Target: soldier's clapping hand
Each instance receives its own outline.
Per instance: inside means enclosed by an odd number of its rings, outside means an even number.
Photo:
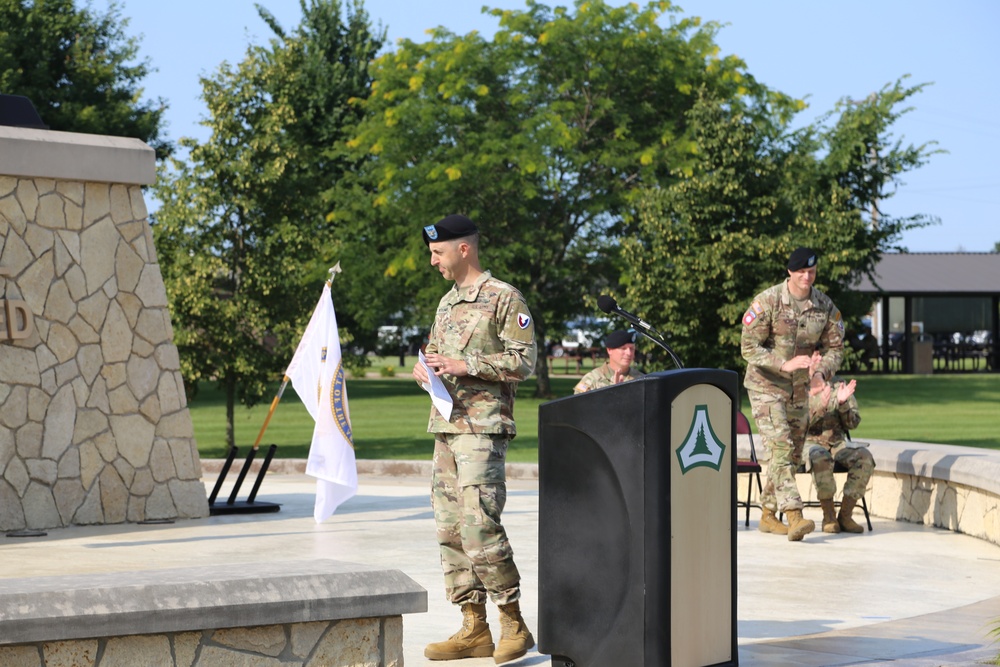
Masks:
[[[855,393],[856,385],[856,380],[853,379],[847,383],[841,382],[837,388],[837,395],[838,403],[842,404]]]
[[[812,357],[808,355],[798,355],[783,363],[780,369],[783,372],[791,372],[797,370],[809,369],[813,363]]]

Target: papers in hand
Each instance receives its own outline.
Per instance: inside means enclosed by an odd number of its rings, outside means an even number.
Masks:
[[[451,413],[453,405],[453,400],[447,389],[441,380],[427,364],[426,359],[422,351],[419,351],[419,361],[423,366],[430,381],[422,384],[423,389],[429,393],[434,406],[442,415],[446,420],[450,420]]]

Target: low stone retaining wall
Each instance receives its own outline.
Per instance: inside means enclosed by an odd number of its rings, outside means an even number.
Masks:
[[[935,526],[970,535],[1000,545],[1000,451],[987,449],[902,441],[868,440],[868,446],[877,464],[866,497],[870,514],[889,519]],[[810,474],[799,474],[797,480],[803,499],[816,500]],[[741,475],[737,482],[737,495],[742,499],[746,493],[746,478]],[[744,436],[739,436],[737,446],[741,456],[748,455],[749,450]],[[842,475],[838,475],[838,489],[842,483]],[[761,454],[759,441],[755,439],[757,450]]]
[[[1000,451],[979,448],[897,441],[871,440],[869,446],[877,464],[868,497],[869,512],[881,517],[935,526],[970,535],[1000,545]]]
[[[896,520],[936,526],[977,537],[1000,546],[1000,450],[901,441],[869,440],[868,445],[877,465],[865,498],[871,515]],[[409,476],[430,479],[431,461],[358,460],[358,474],[378,476]],[[538,480],[538,464],[507,464],[507,477],[511,480]],[[270,464],[269,474],[293,473],[305,474],[305,460],[277,459]],[[803,499],[816,500],[810,474],[796,477]],[[207,476],[219,474],[223,460],[202,460],[203,470]],[[738,457],[749,457],[749,448],[746,436],[737,436]],[[740,499],[746,496],[746,477],[738,476],[736,493]],[[234,478],[241,465],[237,460],[229,474]],[[257,471],[260,462],[254,462],[251,469]],[[763,454],[756,438],[758,455]],[[838,488],[842,483],[842,475],[838,475]],[[757,502],[755,486],[752,499]]]
[[[401,572],[330,560],[310,560],[87,575],[5,579],[0,594],[0,665],[7,667],[40,667],[59,664],[86,667],[120,667],[140,665],[171,667],[204,667],[216,665],[293,666],[402,667],[402,614],[427,611],[426,591]]]

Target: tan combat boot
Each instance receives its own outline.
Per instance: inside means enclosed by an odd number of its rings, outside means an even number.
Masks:
[[[461,606],[463,614],[463,624],[461,629],[446,641],[433,643],[426,646],[424,654],[429,660],[450,660],[474,657],[491,657],[494,652],[494,645],[491,633],[486,620],[486,611],[485,604],[476,604],[468,603]]]
[[[788,527],[780,521],[773,511],[766,507],[762,507],[762,517],[758,526],[760,532],[784,535],[788,534]]]
[[[823,512],[822,527],[822,532],[835,534],[841,532],[841,528],[836,513],[833,498],[829,499],[821,499],[820,504]]]
[[[496,664],[501,664],[518,658],[524,655],[528,650],[534,646],[534,640],[525,623],[519,608],[519,602],[515,601],[506,605],[499,605],[500,614],[501,634],[496,650],[493,654]]]
[[[815,523],[811,520],[803,519],[802,510],[798,510],[790,510],[787,512],[789,525],[787,537],[789,541],[801,541],[805,535],[812,532],[815,528]]]
[[[864,528],[853,520],[852,513],[857,502],[857,499],[844,496],[842,501],[838,519],[839,526],[846,532],[851,533],[864,533]]]

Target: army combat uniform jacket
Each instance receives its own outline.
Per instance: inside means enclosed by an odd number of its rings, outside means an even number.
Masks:
[[[510,285],[493,278],[487,270],[471,287],[459,288],[456,284],[440,301],[425,351],[466,361],[468,376],[456,377],[447,374],[440,376],[453,399],[452,417],[448,421],[432,406],[428,429],[431,433],[470,433],[516,435],[513,405],[518,383],[528,377],[534,368],[537,351],[534,333],[534,323],[521,293]]]
[[[857,448],[848,444],[847,432],[857,427],[861,420],[856,399],[853,394],[841,405],[836,397],[836,387],[842,379],[834,375],[831,381],[832,389],[828,400],[824,401],[820,393],[809,397],[809,422],[806,440],[808,455],[805,462],[813,474],[814,484],[819,499],[832,499],[836,491],[834,476],[835,463],[841,465],[848,473],[842,491],[845,497],[857,499],[864,495],[875,466],[875,461],[869,450],[863,447]]]
[[[588,372],[574,387],[574,394],[578,394],[604,387],[612,386],[615,372],[606,361],[603,365]],[[624,381],[629,381],[643,377],[643,373],[631,366]]]
[[[741,343],[742,356],[748,363],[744,384],[749,391],[773,394],[777,398],[793,400],[793,383],[807,391],[809,382],[808,370],[801,370],[790,373],[780,371],[781,365],[795,356],[809,355],[818,350],[823,357],[817,369],[827,380],[838,371],[843,355],[843,324],[841,314],[830,298],[815,288],[811,289],[810,297],[803,303],[801,312],[788,290],[787,280],[757,295],[744,316]],[[795,397],[804,401],[805,396]]]
[[[807,443],[823,445],[827,450],[834,451],[847,443],[846,432],[857,428],[861,420],[857,400],[853,394],[842,404],[838,403],[836,388],[842,379],[836,376],[831,380],[832,388],[828,401],[823,401],[821,393],[809,397],[809,424],[807,434]]]

